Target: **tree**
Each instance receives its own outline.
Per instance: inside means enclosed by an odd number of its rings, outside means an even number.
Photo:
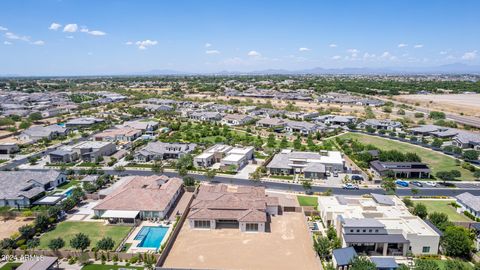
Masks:
[[[463,270],[469,270],[473,269],[468,265],[468,263],[461,261],[463,260],[454,259],[452,260],[447,260],[445,263],[444,269],[448,269]]]
[[[441,243],[441,245],[447,256],[462,257],[468,257],[472,249],[473,242],[470,236],[470,232],[465,228],[457,226],[448,226],[445,231]]]
[[[430,144],[434,147],[439,148],[443,145],[443,141],[437,138],[435,138],[433,142]]]
[[[114,249],[115,243],[112,238],[108,237],[105,237],[103,238],[97,242],[96,247],[100,250],[104,250],[106,251]]]
[[[49,220],[47,216],[43,214],[36,216],[35,224],[34,222],[36,228],[40,229],[41,231],[45,231],[48,227],[50,224]]]
[[[425,205],[421,203],[416,203],[413,210],[413,214],[418,216],[423,219],[425,219],[426,218],[428,214],[427,209]]]
[[[433,212],[428,215],[428,218],[432,224],[433,224],[439,229],[442,231],[445,231],[448,226],[452,226],[453,224],[450,222],[447,214],[438,212]]]
[[[475,150],[467,150],[463,152],[463,158],[467,160],[478,160],[479,156],[479,152]]]
[[[324,259],[328,257],[330,254],[330,241],[327,237],[321,236],[319,236],[314,238],[314,249],[320,257],[320,258]]]
[[[160,160],[156,160],[152,166],[152,171],[156,173],[163,173],[164,171],[164,166],[162,161]]]
[[[386,178],[382,180],[381,186],[386,192],[391,193],[389,192],[395,193],[396,187],[396,185],[393,178]]]
[[[31,113],[28,118],[31,121],[37,121],[42,119],[42,116],[40,112],[33,112],[35,113]]]
[[[414,204],[410,198],[406,197],[405,196],[402,200],[404,204],[408,207],[413,207],[414,205]]]
[[[284,136],[280,142],[280,148],[283,149],[287,148],[288,146],[288,142],[285,136]]]
[[[208,180],[209,181],[213,181],[213,180],[215,177],[217,173],[217,170],[215,169],[207,169],[207,170],[205,174],[205,175]]]
[[[65,242],[62,238],[58,237],[58,238],[51,239],[48,245],[48,248],[52,250],[54,252],[56,252],[65,246]]]
[[[184,178],[183,176],[183,181],[185,186],[194,186],[195,184],[195,179],[193,177],[189,176],[185,176]]]
[[[124,172],[125,171],[125,167],[123,166],[118,165],[114,167],[114,170],[117,172]]]
[[[474,177],[478,179],[480,179],[480,170],[476,170],[474,173]]]
[[[35,228],[31,225],[23,225],[18,229],[20,233],[23,238],[28,239],[32,237],[35,233]]]
[[[335,239],[336,237],[337,239],[337,233],[334,227],[333,226],[329,226],[327,230],[327,238],[331,241]]]
[[[276,144],[275,135],[271,133],[268,135],[267,142],[267,147],[270,148],[275,148],[276,146]]]
[[[415,270],[440,270],[439,266],[438,265],[434,260],[422,259],[419,259],[415,260]]]
[[[35,238],[31,239],[26,242],[27,248],[33,250],[40,245],[40,240],[38,238]]]
[[[9,238],[4,238],[4,239],[0,241],[0,250],[12,249],[15,248],[15,241],[13,239]]]
[[[302,186],[307,194],[312,188],[312,186],[311,181],[304,180],[303,182],[302,180]]]
[[[368,257],[358,256],[356,256],[351,262],[351,268],[350,266],[349,270],[376,270],[376,264],[369,260]]]
[[[297,150],[301,150],[302,146],[302,140],[299,135],[294,141],[293,144],[294,149]]]
[[[445,183],[447,181],[451,181],[455,180],[455,178],[451,171],[440,171],[435,174],[435,177],[440,179]]]
[[[75,249],[78,250],[82,251],[82,252],[90,246],[90,240],[88,236],[83,233],[79,233],[75,235],[74,236],[70,241],[70,246]]]
[[[429,118],[436,120],[445,119],[446,117],[445,113],[443,112],[435,111],[431,111],[429,115]]]

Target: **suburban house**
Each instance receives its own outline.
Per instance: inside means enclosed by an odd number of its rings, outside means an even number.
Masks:
[[[221,123],[225,125],[232,126],[237,126],[246,124],[251,121],[253,120],[253,118],[247,115],[235,114],[227,114],[222,118]]]
[[[220,169],[227,170],[233,167],[237,170],[242,169],[247,163],[248,165],[249,160],[253,159],[254,147],[234,147],[227,145],[218,144],[209,148],[199,155],[195,156],[193,162],[195,167],[202,167],[206,168],[211,166],[216,163],[220,163]]]
[[[301,120],[303,121],[312,119],[320,115],[319,114],[318,112],[286,112],[285,115],[286,117],[297,120]]]
[[[280,131],[283,130],[286,124],[286,121],[282,119],[278,118],[263,118],[256,122],[256,127],[270,128],[276,131]]]
[[[270,109],[266,108],[262,108],[260,109],[254,110],[249,113],[249,115],[256,117],[259,117],[272,118],[276,116],[280,116],[285,114],[285,111],[283,110]]]
[[[238,228],[243,232],[264,232],[269,215],[278,215],[279,205],[279,201],[277,197],[266,196],[264,187],[242,186],[230,186],[223,184],[214,185],[206,184],[202,184],[199,188],[198,194],[192,202],[188,216],[188,220],[190,228],[201,229]]]
[[[317,124],[308,122],[297,121],[287,120],[286,123],[285,127],[285,131],[289,133],[298,133],[305,136],[316,132],[321,131],[325,128]]]
[[[93,208],[95,216],[106,219],[111,223],[136,223],[138,219],[160,220],[165,218],[182,191],[183,181],[177,177],[170,178],[164,175],[154,175],[150,176],[130,176],[123,184],[108,195]]]
[[[322,151],[318,153],[316,152],[305,152],[286,150],[282,150],[280,153],[276,154],[266,167],[269,173],[273,175],[283,174],[288,175],[299,174],[303,174],[305,178],[314,179],[318,179],[325,178],[327,172],[344,172],[345,162],[341,153],[337,151]]]
[[[134,156],[135,161],[140,162],[146,162],[159,159],[159,160],[170,159],[177,159],[186,154],[188,154],[195,150],[197,144],[175,143],[154,142],[150,142],[138,151]]]
[[[138,120],[134,121],[127,121],[125,122],[121,125],[117,126],[117,128],[121,127],[125,127],[134,129],[141,130],[144,134],[153,135],[155,130],[157,130],[159,126],[159,123],[155,121],[145,121]]]
[[[50,163],[69,163],[74,161],[78,159],[79,158],[78,153],[70,149],[57,149],[49,153],[49,157]]]
[[[349,116],[329,115],[321,115],[323,116],[319,116],[314,119],[316,123],[323,123],[327,125],[342,126],[344,126],[355,123],[357,119],[353,116]]]
[[[85,141],[77,144],[71,147],[72,151],[76,153],[81,160],[88,162],[96,162],[100,157],[109,156],[116,152],[116,145],[110,142],[92,141]]]
[[[222,114],[221,114],[217,112],[195,112],[189,114],[189,118],[193,120],[200,121],[214,122],[219,121],[222,119]]]
[[[371,256],[406,256],[409,251],[416,255],[434,255],[438,253],[440,238],[438,230],[410,212],[401,199],[396,196],[390,196],[378,194],[370,194],[370,196],[348,196],[344,195],[330,196],[320,196],[318,206],[322,221],[328,226],[333,226],[342,240],[342,247],[353,247],[356,253]]]
[[[455,136],[459,133],[460,130],[446,127],[443,127],[435,125],[423,125],[413,128],[411,128],[410,131],[413,135],[428,136],[436,137],[441,138],[451,138]]]
[[[463,149],[465,149],[470,148],[475,150],[480,151],[480,135],[479,133],[467,132],[460,132],[453,138],[452,143],[454,145]]]
[[[25,130],[20,134],[18,138],[23,141],[26,141],[35,142],[42,139],[52,139],[56,137],[61,136],[67,135],[68,130],[65,128],[55,124],[47,126],[34,126],[29,128]]]
[[[66,180],[66,175],[62,172],[53,170],[43,171],[0,171],[0,186],[2,187],[0,190],[0,207],[6,206],[13,207],[29,207],[37,199],[43,196],[46,190],[53,188],[65,182]]]
[[[18,145],[18,144],[11,142],[6,142],[4,143],[0,143],[0,154],[10,154],[18,152],[20,149]]]
[[[113,142],[132,142],[136,139],[142,135],[142,131],[140,129],[136,129],[129,127],[119,127],[121,128],[108,129],[94,135],[94,140],[96,141]]]
[[[389,120],[391,119],[381,119],[383,120],[375,119],[368,119],[363,122],[358,124],[358,128],[365,129],[369,127],[374,129],[377,130],[382,130],[395,131],[403,126],[400,122]]]
[[[88,127],[94,125],[98,123],[102,123],[106,120],[103,119],[91,117],[80,117],[82,118],[77,118],[68,120],[65,124],[65,127],[68,128],[81,128]]]
[[[370,167],[373,172],[375,176],[380,177],[386,176],[390,172],[394,172],[394,177],[403,178],[430,178],[431,171],[427,164],[419,162],[382,162],[378,160],[373,160],[375,161],[370,162]]]
[[[465,192],[461,194],[460,194],[455,197],[457,202],[461,207],[456,209],[458,210],[457,211],[462,213],[462,212],[466,211],[468,212],[477,218],[480,218],[480,196],[476,196],[471,194],[472,193]]]

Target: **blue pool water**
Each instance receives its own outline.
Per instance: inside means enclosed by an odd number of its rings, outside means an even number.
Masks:
[[[73,189],[70,189],[65,192],[64,191],[64,195],[67,197],[70,197],[72,195]]]
[[[168,227],[158,226],[144,226],[137,234],[134,239],[137,240],[141,240],[140,245],[139,243],[138,247],[149,248],[159,248],[161,243],[167,232],[169,228]]]

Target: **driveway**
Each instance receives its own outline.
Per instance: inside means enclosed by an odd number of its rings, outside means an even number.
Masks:
[[[253,173],[259,166],[259,164],[248,164],[238,172],[235,176],[236,178],[245,179],[249,179],[250,172],[251,173]]]

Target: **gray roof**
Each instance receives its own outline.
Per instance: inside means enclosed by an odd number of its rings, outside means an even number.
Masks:
[[[58,125],[54,124],[55,125],[43,126],[34,126],[27,129],[22,132],[30,136],[39,137],[47,137],[51,135],[53,133],[64,133],[67,129]]]
[[[398,265],[393,257],[370,257],[370,259],[374,264],[375,262],[376,267],[379,268],[395,269],[399,266]]]
[[[196,144],[173,143],[153,142],[149,142],[146,146],[141,149],[138,153],[144,155],[152,155],[170,153],[188,153],[194,150],[196,146]]]
[[[17,269],[18,270],[45,270],[49,269],[58,261],[58,257],[48,257],[42,256],[42,259],[36,259],[28,260],[21,264]]]
[[[44,171],[30,171],[26,170],[24,171],[0,171],[0,187],[2,187],[0,190],[0,199],[18,199],[23,197],[32,198],[45,191],[44,190],[43,186],[50,182],[55,181],[60,175],[62,173],[54,170]]]
[[[403,125],[399,122],[390,120],[391,119],[385,119],[381,120],[377,119],[368,119],[364,121],[364,125],[371,126],[384,126],[399,127]]]
[[[349,265],[352,260],[358,255],[353,247],[347,247],[345,248],[334,249],[332,252],[332,255],[335,259],[337,266],[342,266]]]
[[[380,204],[392,206],[395,205],[394,201],[389,197],[385,195],[373,193],[371,193],[372,198],[378,203]]]
[[[360,219],[350,218],[345,218],[344,221],[344,227],[370,227],[381,228],[385,227],[385,225],[377,220],[373,218],[364,218]]]
[[[463,193],[458,195],[455,198],[465,205],[474,210],[475,211],[480,211],[480,196],[475,196],[470,193],[466,192]]]
[[[73,152],[71,151],[59,149],[53,151],[48,155],[64,156],[66,156],[72,154]]]
[[[462,143],[467,144],[480,144],[480,135],[479,133],[467,132],[461,132],[457,134],[454,139]]]
[[[409,241],[401,234],[344,234],[344,239],[346,243],[387,243],[385,242],[392,243],[408,243]]]
[[[310,162],[312,163],[308,163],[306,167],[304,168],[304,172],[315,172],[324,173],[326,172],[326,168],[324,164],[317,162]]]

